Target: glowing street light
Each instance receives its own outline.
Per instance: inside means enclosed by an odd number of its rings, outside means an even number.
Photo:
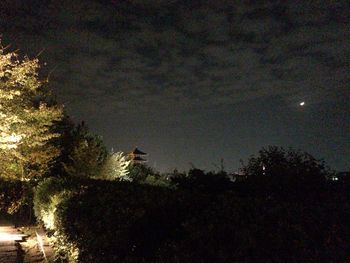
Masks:
[[[304,106],[305,104],[305,102],[303,101],[299,103],[300,106]]]

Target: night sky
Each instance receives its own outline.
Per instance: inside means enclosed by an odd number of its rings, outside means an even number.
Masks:
[[[102,136],[107,147],[129,152],[135,145],[149,154],[149,165],[161,171],[182,170],[190,168],[190,163],[199,168],[213,170],[223,157],[227,171],[233,171],[240,167],[239,159],[245,160],[264,146],[273,145],[301,149],[325,160],[334,170],[349,170],[350,164],[350,7],[349,1],[253,1],[127,0],[0,0],[0,30],[3,45],[11,44],[11,48],[33,57],[42,51],[40,60],[47,63],[45,70],[50,73],[51,86],[59,101],[66,105],[67,113],[77,122],[85,120],[91,130]],[[299,105],[304,100],[305,106]]]

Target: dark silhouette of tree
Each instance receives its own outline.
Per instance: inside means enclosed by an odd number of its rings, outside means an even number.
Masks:
[[[330,171],[326,166],[324,161],[316,159],[310,154],[299,150],[290,149],[286,150],[284,148],[275,146],[270,146],[267,148],[260,149],[258,156],[251,156],[246,164],[243,163],[242,172],[247,176],[248,180],[253,180],[272,181],[281,185],[299,185],[314,186],[324,182]]]
[[[176,176],[172,176],[171,179],[172,183],[176,185],[179,188],[187,189],[192,190],[199,190],[205,192],[209,192],[213,193],[215,192],[219,193],[228,189],[232,186],[232,183],[227,176],[226,172],[222,171],[218,172],[219,173],[211,172],[205,173],[204,171],[199,169],[194,168],[189,170],[188,174],[179,174]]]
[[[158,173],[153,169],[147,165],[145,164],[139,163],[135,163],[129,166],[129,172],[128,176],[132,179],[133,182],[141,182],[145,181],[148,176],[154,175],[158,175]]]
[[[63,164],[66,173],[72,176],[85,177],[93,177],[99,174],[103,164],[106,159],[108,153],[103,143],[102,139],[98,136],[89,131],[88,127],[83,122],[76,127],[76,128],[72,130],[71,137],[72,141],[70,147],[69,145],[69,150],[67,163]]]

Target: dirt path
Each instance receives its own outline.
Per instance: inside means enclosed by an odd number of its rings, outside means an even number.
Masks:
[[[29,235],[26,240],[20,243],[23,256],[23,263],[45,263],[54,261],[54,256],[53,249],[49,245],[47,238],[44,231],[40,227],[34,226],[29,227],[24,227],[19,229],[25,233]]]

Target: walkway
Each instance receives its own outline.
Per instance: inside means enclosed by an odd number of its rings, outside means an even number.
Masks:
[[[53,262],[53,252],[52,248],[48,245],[48,241],[46,235],[40,228],[36,227],[29,227],[15,228],[15,226],[7,221],[0,218],[0,263],[42,263]],[[23,234],[24,231],[27,235]]]
[[[24,237],[24,235],[20,232],[12,225],[8,222],[4,220],[0,220],[0,262],[5,263],[17,263],[21,262],[21,255],[18,243],[18,241],[22,241]]]
[[[25,241],[20,243],[23,255],[23,263],[46,263],[54,261],[54,254],[53,250],[49,245],[48,240],[44,231],[39,227],[24,227],[20,229],[24,232],[29,234]]]

